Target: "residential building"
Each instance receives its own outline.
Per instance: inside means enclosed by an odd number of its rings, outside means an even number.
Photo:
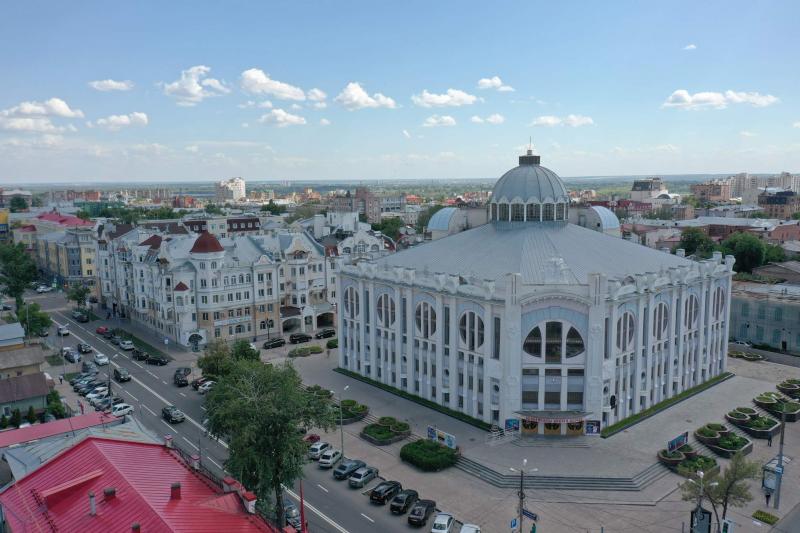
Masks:
[[[770,263],[753,269],[753,274],[760,276],[771,278],[784,280],[786,283],[798,285],[800,288],[800,261],[785,261],[778,263]]]
[[[657,177],[641,179],[636,179],[632,185],[630,199],[637,202],[651,203],[652,200],[664,195],[669,195],[668,191],[661,178]]]
[[[758,205],[765,213],[769,218],[786,219],[791,219],[795,213],[800,213],[800,194],[790,190],[782,190],[774,192],[767,190],[758,195]]]
[[[24,345],[25,331],[19,322],[12,322],[14,323],[0,324],[0,352],[19,348]]]
[[[90,227],[76,227],[61,231],[55,231],[43,234],[37,234],[35,238],[35,259],[39,270],[44,277],[51,278],[58,284],[64,286],[75,284],[84,284],[94,290],[96,275],[96,247],[95,243],[96,235],[94,229]]]
[[[0,352],[0,380],[26,375],[35,374],[42,372],[42,366],[45,361],[45,352],[40,344],[33,344],[27,347],[24,344],[12,349],[5,349]]]
[[[200,233],[206,231],[213,234],[219,238],[241,236],[251,234],[257,234],[261,232],[261,221],[259,217],[254,215],[237,215],[217,216],[202,214],[197,215],[190,215],[184,219],[183,224],[191,231],[195,233]]]
[[[733,282],[730,337],[743,342],[749,342],[756,345],[766,345],[779,350],[800,353],[800,285],[792,283],[768,284],[745,282]]]
[[[523,434],[583,435],[623,420],[726,371],[728,308],[734,258],[716,253],[712,259],[698,262],[650,249],[569,223],[570,199],[562,180],[529,151],[494,186],[490,206],[490,223],[370,261],[342,265],[338,273],[339,317],[339,366],[395,388],[491,424],[508,427],[520,424]]]
[[[245,180],[239,177],[235,177],[227,180],[223,180],[216,183],[215,188],[215,195],[216,201],[220,203],[231,202],[237,202],[246,200],[246,184]]]
[[[0,207],[8,207],[10,203],[13,198],[18,197],[23,198],[27,203],[30,207],[32,197],[32,193],[28,190],[16,189],[4,189],[0,188]]]
[[[0,379],[0,414],[9,417],[16,408],[24,415],[32,406],[36,412],[46,409],[46,398],[50,391],[45,374],[41,372],[27,374]]]
[[[0,243],[7,243],[12,236],[10,228],[9,217],[10,212],[6,209],[0,209]]]
[[[404,213],[406,205],[406,198],[405,194],[399,193],[392,195],[375,195],[367,187],[357,187],[353,195],[349,190],[343,195],[334,196],[329,201],[329,210],[336,212],[357,212],[366,217],[367,222],[372,223],[380,223],[382,213]]]
[[[13,240],[14,243],[22,243],[27,251],[32,254],[35,251],[37,230],[36,226],[32,224],[28,224],[17,227],[12,230]]]
[[[706,203],[713,203],[726,202],[730,201],[731,195],[731,184],[730,180],[719,179],[691,185],[692,194],[701,202]]]
[[[695,217],[695,211],[694,207],[690,204],[678,204],[676,205],[669,206],[674,220],[687,220],[691,219]]]

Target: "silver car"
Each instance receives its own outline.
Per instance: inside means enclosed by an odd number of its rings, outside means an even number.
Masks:
[[[315,460],[319,460],[324,452],[331,448],[331,446],[328,442],[320,441],[315,443],[309,447],[308,455],[310,459]]]
[[[354,488],[361,488],[378,476],[378,469],[368,466],[359,469],[354,473],[353,473],[349,479],[350,486]]]

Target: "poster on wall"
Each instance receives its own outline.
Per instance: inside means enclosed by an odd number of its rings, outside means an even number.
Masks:
[[[428,439],[437,442],[442,445],[448,447],[452,449],[456,449],[456,439],[454,435],[450,434],[438,429],[433,426],[427,426],[427,435]]]
[[[688,443],[688,432],[684,432],[684,433],[676,437],[668,442],[668,446],[667,448],[670,453],[675,451]]]
[[[520,419],[514,418],[510,418],[505,420],[505,432],[515,432],[520,430]]]
[[[600,435],[600,431],[601,431],[600,427],[601,423],[599,420],[587,420],[585,423],[585,435]]]

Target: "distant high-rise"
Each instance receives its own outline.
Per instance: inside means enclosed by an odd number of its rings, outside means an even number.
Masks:
[[[217,202],[223,203],[227,201],[237,202],[246,199],[246,185],[245,180],[240,177],[235,177],[227,180],[223,180],[217,183],[215,187],[215,194]]]

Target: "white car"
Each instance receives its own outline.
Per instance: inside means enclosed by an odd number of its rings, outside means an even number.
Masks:
[[[216,381],[208,381],[204,383],[198,388],[198,392],[201,394],[205,394],[211,390],[215,385]]]
[[[464,524],[461,528],[460,533],[481,533],[481,530],[480,526],[472,524]]]
[[[122,340],[119,344],[120,349],[125,350],[127,351],[132,350],[135,348],[134,343],[130,340]]]
[[[331,446],[328,442],[320,441],[313,444],[309,449],[308,454],[309,458],[314,460],[318,460],[324,452],[331,448]]]
[[[452,533],[455,522],[454,518],[451,514],[447,513],[439,513],[435,518],[431,529],[431,533]]]
[[[92,392],[86,395],[86,399],[91,402],[91,400],[100,396],[103,394],[107,394],[108,392],[108,388],[104,386],[100,386],[100,387],[95,388]]]
[[[124,403],[120,403],[111,408],[111,415],[119,417],[133,413],[133,408],[131,405]]]
[[[97,352],[94,357],[94,361],[98,366],[103,365],[108,365],[109,363],[109,357],[104,354]]]
[[[58,327],[57,332],[59,336],[66,336],[70,335],[70,331],[66,325],[64,325]]]
[[[336,449],[331,448],[322,453],[319,459],[319,468],[332,468],[342,457],[342,452]]]
[[[40,285],[40,286],[36,288],[36,292],[41,294],[42,293],[52,292],[52,287],[43,285]]]
[[[109,391],[107,390],[103,392],[94,397],[89,400],[90,404],[95,407],[101,402],[107,398],[109,397]]]

